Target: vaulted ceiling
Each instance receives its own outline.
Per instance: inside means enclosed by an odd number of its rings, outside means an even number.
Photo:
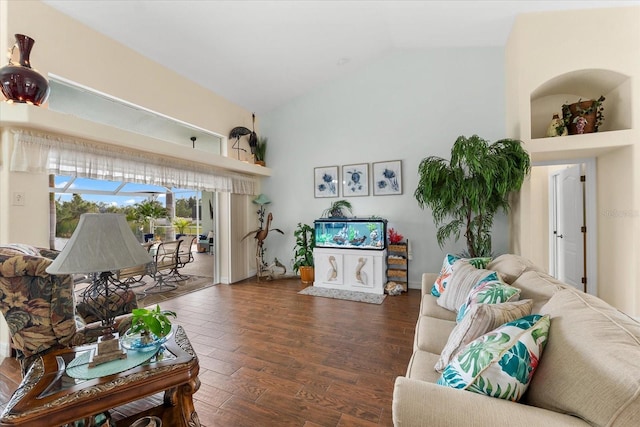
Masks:
[[[640,4],[639,0],[617,1],[461,1],[403,1],[273,0],[251,1],[176,0],[170,1],[140,0],[42,0],[47,4],[226,98],[250,111],[264,113],[316,87],[324,82],[355,71],[384,56],[401,50],[469,46],[504,46],[516,15],[522,13],[552,10],[623,6]]]

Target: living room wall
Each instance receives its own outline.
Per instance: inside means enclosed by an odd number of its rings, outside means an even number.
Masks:
[[[273,175],[263,181],[263,191],[272,201],[268,208],[274,215],[273,227],[281,228],[286,235],[270,234],[265,243],[268,263],[277,258],[290,270],[294,244],[293,232],[298,222],[312,223],[337,198],[314,198],[313,168],[323,166],[337,166],[402,159],[402,195],[373,196],[371,182],[369,197],[348,197],[353,206],[353,215],[361,217],[375,215],[389,219],[389,225],[410,240],[412,255],[410,263],[410,287],[419,287],[422,273],[439,271],[445,251],[457,253],[465,249],[464,241],[449,243],[441,250],[436,241],[436,230],[429,210],[421,210],[413,196],[418,180],[417,171],[420,160],[431,155],[449,158],[451,146],[458,136],[477,134],[492,141],[505,137],[505,122],[504,53],[502,48],[466,48],[407,51],[390,55],[341,79],[329,82],[260,118],[260,134],[269,138],[266,164],[274,170]],[[508,232],[506,216],[500,215],[494,223],[493,249],[496,254],[508,252]]]

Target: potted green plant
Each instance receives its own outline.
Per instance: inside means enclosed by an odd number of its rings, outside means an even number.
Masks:
[[[605,96],[601,96],[595,100],[585,100],[579,99],[576,103],[562,105],[563,121],[568,131],[569,135],[597,132],[604,120],[604,107],[603,103],[605,100]]]
[[[171,331],[172,327],[170,317],[174,318],[177,316],[175,312],[167,310],[162,310],[157,304],[155,309],[137,308],[132,310],[131,323],[131,327],[125,334],[123,338],[123,343],[126,348],[141,350],[157,347],[160,343],[164,342]]]
[[[462,232],[466,239],[468,257],[491,256],[491,230],[494,216],[498,210],[509,211],[509,193],[519,190],[530,169],[530,157],[519,140],[509,139],[499,140],[492,144],[476,135],[469,137],[459,136],[452,147],[450,161],[433,155],[423,159],[418,168],[419,182],[414,194],[421,208],[428,207],[432,210],[433,220],[438,227],[437,240],[441,248],[447,239],[453,236],[457,241]]]
[[[266,151],[268,140],[268,138],[264,137],[258,137],[256,146],[254,152],[255,159],[255,163],[264,166],[266,165],[265,160]]]
[[[332,202],[329,208],[325,209],[322,213],[321,217],[334,218],[346,218],[343,209],[349,211],[347,212],[352,213],[352,206],[350,202],[346,200],[339,200]]]
[[[178,230],[178,235],[175,237],[178,238],[182,235],[184,235],[186,227],[187,227],[192,224],[190,223],[192,222],[190,218],[175,217],[172,221],[173,226]]]
[[[307,224],[298,223],[296,230],[294,232],[296,243],[294,247],[294,261],[293,268],[294,272],[300,273],[301,281],[306,284],[314,282],[314,265],[313,250],[315,247],[315,233],[313,228]]]

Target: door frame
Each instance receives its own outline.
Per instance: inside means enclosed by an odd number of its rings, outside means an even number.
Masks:
[[[597,295],[598,285],[597,266],[598,262],[597,249],[597,205],[596,200],[597,196],[596,177],[596,158],[579,158],[572,159],[538,162],[533,163],[532,166],[544,166],[565,165],[584,164],[585,183],[584,187],[585,209],[585,223],[587,230],[585,243],[586,259],[586,269],[587,281],[586,290],[588,294]],[[549,243],[549,272],[553,275],[556,269],[553,257],[555,253],[552,240],[553,230],[553,218],[556,212],[553,212],[555,200],[553,198],[555,194],[553,186],[552,174],[549,174],[548,183],[549,188],[548,195],[549,212],[548,217],[549,228],[548,233]]]

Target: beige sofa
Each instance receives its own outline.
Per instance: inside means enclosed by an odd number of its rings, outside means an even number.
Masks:
[[[414,351],[408,366],[406,376],[396,378],[393,396],[393,421],[395,426],[529,426],[551,427],[556,426],[640,426],[640,323],[609,305],[600,299],[577,290],[553,278],[524,258],[514,255],[502,255],[491,262],[486,268],[499,272],[504,281],[521,290],[520,299],[533,299],[533,313],[548,314],[551,318],[548,341],[528,389],[519,403],[435,384],[441,374],[433,369],[455,325],[456,314],[437,305],[437,298],[429,294],[437,274],[423,274],[421,309],[415,332]]]

